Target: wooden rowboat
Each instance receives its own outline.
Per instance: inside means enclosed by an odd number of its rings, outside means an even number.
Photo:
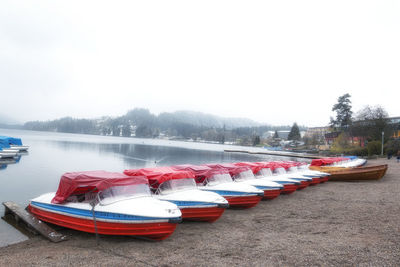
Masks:
[[[345,181],[368,180],[377,180],[382,178],[385,174],[389,165],[385,164],[384,165],[368,166],[369,167],[362,166],[364,167],[348,168],[338,167],[310,166],[310,169],[330,173],[329,181]]]

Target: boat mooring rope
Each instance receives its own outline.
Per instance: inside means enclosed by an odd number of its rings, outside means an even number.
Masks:
[[[96,244],[98,247],[99,243],[99,236],[97,226],[95,214],[95,210],[94,210],[96,203],[95,204],[96,197],[94,200],[90,202],[90,204],[92,207],[92,213],[94,224],[96,239]]]

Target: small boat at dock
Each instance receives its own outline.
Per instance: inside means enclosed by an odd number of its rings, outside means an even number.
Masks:
[[[289,194],[297,190],[302,189],[308,186],[308,183],[303,184],[299,181],[273,174],[273,170],[274,166],[266,162],[243,162],[234,164],[239,164],[247,166],[251,168],[256,178],[265,180],[275,182],[283,186],[280,193],[283,194]]]
[[[4,150],[5,148],[11,152],[15,151],[18,152],[26,152],[29,148],[30,147],[22,144],[22,140],[19,138],[10,137],[6,136],[0,136],[0,145],[2,145]]]
[[[310,169],[330,173],[329,181],[349,181],[372,180],[377,180],[382,178],[385,174],[388,168],[387,164],[383,164],[385,165],[366,166],[350,168],[346,167],[321,166],[310,166]]]
[[[228,171],[224,169],[212,169],[211,167],[204,165],[192,165],[188,164],[186,165],[181,165],[173,166],[174,169],[191,171],[195,176],[196,182],[199,189],[205,191],[214,192],[224,197],[229,203],[229,207],[234,208],[247,209],[256,206],[260,201],[264,195],[264,192],[253,186],[243,183],[237,183],[233,181]]]
[[[143,176],[147,178],[154,194],[154,197],[160,200],[168,201],[176,204],[182,213],[182,218],[187,220],[213,222],[220,218],[220,217],[229,205],[227,200],[219,194],[212,192],[203,191],[197,188],[194,174],[188,171],[182,170],[177,170],[170,167],[160,167],[156,168],[148,168],[128,170],[123,171],[125,174],[131,176]]]
[[[266,165],[272,172],[274,179],[289,179],[298,182],[298,184],[288,184],[287,187],[285,185],[285,190],[284,194],[288,194],[292,193],[297,190],[301,190],[311,185],[312,185],[313,179],[309,177],[306,177],[302,175],[289,173],[288,170],[288,164],[282,164],[282,162],[264,162]]]
[[[79,172],[67,173],[62,176],[56,193],[47,193],[31,200],[28,207],[29,211],[40,220],[61,226],[85,232],[109,235],[126,235],[144,237],[156,240],[163,240],[172,234],[176,227],[177,223],[181,221],[181,212],[175,204],[153,198],[150,193],[148,181],[145,177],[133,177],[122,174],[102,171],[91,171],[87,172]]]
[[[263,199],[272,199],[277,197],[284,188],[281,184],[271,181],[261,179],[257,179],[254,175],[252,171],[248,166],[232,164],[230,163],[222,163],[220,164],[208,164],[209,167],[216,169],[224,169],[228,171],[234,181],[241,184],[247,184],[255,187],[260,190],[264,191]]]

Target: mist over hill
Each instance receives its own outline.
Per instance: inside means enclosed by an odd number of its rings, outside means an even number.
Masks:
[[[250,119],[244,118],[226,118],[205,113],[192,111],[183,110],[170,113],[166,112],[158,114],[158,119],[163,121],[172,122],[176,122],[185,123],[200,127],[206,127],[223,128],[230,129],[242,127],[253,127],[260,126],[261,124]]]
[[[0,114],[0,124],[15,124],[13,125],[20,123],[17,120],[8,115],[4,114]]]
[[[291,126],[279,126],[263,125],[250,119],[242,118],[226,118],[194,111],[189,111],[163,112],[158,115],[152,114],[148,109],[136,108],[129,111],[124,115],[119,117],[113,117],[105,116],[95,119],[80,119],[67,117],[49,121],[31,121],[24,124],[22,128],[30,130],[90,134],[118,136],[133,137],[158,138],[213,141],[223,143],[227,141],[231,142],[235,142],[239,139],[246,143],[256,136],[262,136],[266,131],[275,130],[289,130]]]
[[[9,116],[4,114],[0,114],[0,128],[7,128],[18,129],[22,128],[22,126],[18,121],[13,118]]]

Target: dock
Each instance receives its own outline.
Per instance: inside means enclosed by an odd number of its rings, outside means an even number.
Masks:
[[[35,217],[27,211],[14,202],[9,201],[7,202],[2,202],[5,207],[5,211],[4,216],[10,215],[13,216],[17,224],[22,221],[27,228],[27,230],[35,232],[40,234],[49,240],[56,243],[67,240],[67,237],[57,232],[45,223]]]
[[[239,150],[225,149],[224,152],[237,153],[257,154],[264,155],[280,156],[289,157],[303,158],[310,159],[317,159],[322,158],[322,157],[318,155],[314,155],[298,153],[289,152],[273,151],[257,151]]]

